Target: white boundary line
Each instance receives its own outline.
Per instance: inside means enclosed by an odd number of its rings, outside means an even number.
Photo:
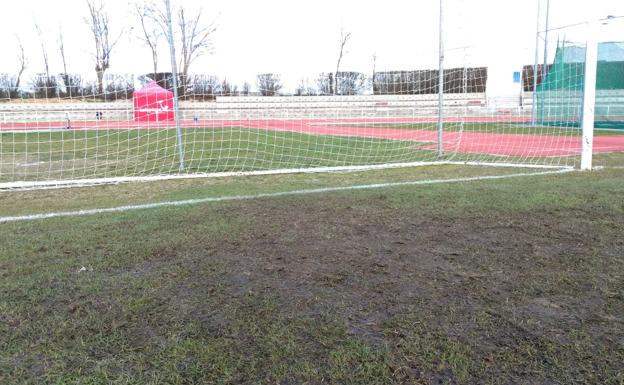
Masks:
[[[562,166],[513,163],[480,162],[472,161],[420,161],[418,162],[411,162],[371,165],[349,166],[335,166],[308,168],[296,168],[231,172],[176,174],[141,176],[65,180],[59,181],[29,181],[0,183],[0,191],[19,191],[39,189],[49,189],[106,185],[133,182],[146,182],[166,180],[206,178],[248,176],[263,176],[302,173],[352,172],[369,171],[387,169],[439,165],[489,166],[500,167],[547,169],[562,169],[567,167]]]
[[[115,213],[156,208],[180,206],[192,205],[204,203],[249,200],[263,198],[269,198],[346,191],[373,189],[403,186],[427,185],[503,179],[525,176],[534,176],[565,173],[574,171],[573,169],[565,168],[567,169],[552,170],[530,173],[520,173],[504,175],[483,176],[460,178],[427,180],[359,185],[331,187],[298,190],[270,193],[260,193],[253,195],[247,195],[212,197],[201,198],[176,201],[169,201],[135,205],[130,205],[106,208],[87,209],[83,210],[45,213],[15,216],[8,216],[0,217],[0,223],[16,222],[23,221],[31,221],[51,218],[84,216],[108,213]]]

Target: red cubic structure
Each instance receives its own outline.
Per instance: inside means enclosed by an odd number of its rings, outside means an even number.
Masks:
[[[139,90],[135,91],[133,95],[134,109],[134,120],[140,122],[150,122],[169,121],[174,120],[173,93],[161,87],[154,81],[152,81]]]

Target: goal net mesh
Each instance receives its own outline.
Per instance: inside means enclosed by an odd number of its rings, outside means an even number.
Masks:
[[[138,66],[132,75],[116,75],[113,67],[104,74],[101,83],[87,75],[66,73],[53,75],[37,72],[16,86],[17,74],[0,74],[0,188],[40,183],[59,184],[71,182],[229,173],[317,171],[451,162],[550,167],[576,167],[580,161],[581,133],[578,125],[582,96],[583,55],[580,48],[555,42],[552,33],[546,43],[550,53],[543,53],[544,35],[540,35],[541,46],[535,47],[529,34],[525,46],[505,46],[467,42],[460,37],[474,24],[445,30],[443,76],[439,70],[440,54],[437,49],[437,30],[426,36],[396,36],[405,57],[395,63],[372,55],[365,71],[345,59],[339,69],[333,64],[313,74],[256,73],[253,77],[234,82],[226,74],[214,75],[192,67],[187,75],[177,74],[179,111],[175,110],[172,72],[150,72],[149,66]],[[615,90],[602,88],[599,74],[599,90],[606,92],[596,108],[600,119],[621,128],[623,102],[621,85]],[[621,80],[621,64],[619,57],[611,63],[599,63],[599,73],[607,71],[610,79]],[[622,142],[614,135],[597,136],[610,151],[621,151]],[[448,10],[449,19],[470,20],[461,8]],[[336,45],[310,55],[333,55]],[[136,55],[150,55],[137,40]],[[168,47],[161,43],[162,55],[168,55]],[[602,151],[600,142],[593,149]],[[244,65],[253,67],[253,59]]]

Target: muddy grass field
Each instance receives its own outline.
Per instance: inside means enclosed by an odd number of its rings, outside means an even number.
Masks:
[[[0,225],[0,384],[555,384],[624,384],[624,172],[618,168],[598,172],[513,178],[498,180],[249,200]],[[96,187],[89,189],[0,196],[3,206],[28,201],[58,205],[63,194],[99,194]],[[106,195],[118,191],[120,200],[133,187],[108,186]],[[187,193],[202,188],[185,186]]]

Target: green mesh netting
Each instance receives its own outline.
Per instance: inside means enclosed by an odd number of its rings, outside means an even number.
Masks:
[[[577,46],[562,46],[557,48],[553,64],[550,67],[544,81],[537,86],[537,119],[540,124],[575,127],[579,126],[581,118],[585,63],[585,48]],[[595,128],[613,128],[624,129],[624,42],[599,43],[598,50],[595,114]]]

